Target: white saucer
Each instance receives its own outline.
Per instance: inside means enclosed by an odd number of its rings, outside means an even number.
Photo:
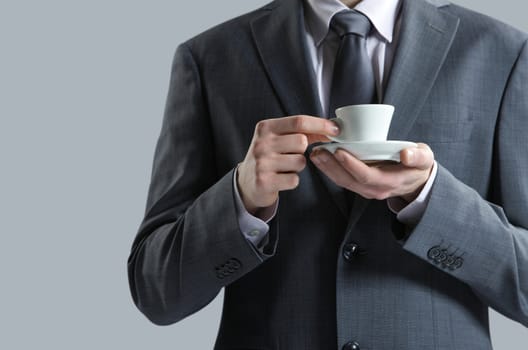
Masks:
[[[321,148],[325,149],[332,153],[335,153],[337,149],[344,149],[362,161],[383,160],[389,160],[399,162],[400,160],[400,151],[406,148],[413,147],[417,147],[417,144],[409,141],[397,141],[390,140],[386,141],[361,141],[346,143],[336,143],[336,142],[324,144],[314,147],[314,150]]]

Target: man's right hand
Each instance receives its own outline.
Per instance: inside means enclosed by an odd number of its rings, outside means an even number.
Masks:
[[[256,126],[251,144],[244,160],[238,167],[237,176],[238,189],[247,211],[254,215],[260,210],[271,206],[278,200],[279,191],[295,189],[299,183],[298,173],[306,167],[306,160],[304,153],[310,143],[330,141],[326,136],[336,136],[340,133],[338,127],[332,122],[326,119],[309,116],[301,115],[260,121]]]

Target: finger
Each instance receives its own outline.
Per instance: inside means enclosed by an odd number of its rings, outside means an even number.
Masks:
[[[280,191],[294,189],[299,185],[299,178],[298,174],[293,172],[289,173],[276,173],[268,172],[258,174],[253,180],[258,188],[259,193],[258,197],[258,201],[263,202],[270,202],[270,199],[274,201],[276,193]]]
[[[302,154],[282,154],[284,155],[279,155],[271,160],[272,171],[279,173],[286,173],[293,172],[297,173],[302,171],[306,165],[306,157]]]
[[[370,167],[346,151],[338,149],[335,154],[335,158],[340,164],[350,175],[354,177],[357,182],[363,185],[371,183],[376,183],[380,173],[377,167]]]
[[[400,160],[403,165],[423,170],[429,169],[433,165],[434,159],[434,155],[432,151],[428,145],[420,143],[415,147],[405,149],[400,152]]]
[[[279,173],[274,176],[274,180],[275,190],[278,191],[291,190],[297,188],[299,184],[299,176],[295,173]]]
[[[310,156],[310,158],[317,167],[327,176],[335,183],[340,186],[348,189],[353,191],[355,181],[354,177],[344,169],[341,165],[332,154],[325,150],[315,150]]]
[[[303,154],[306,150],[308,146],[308,137],[303,134],[289,134],[285,135],[275,136],[273,140],[272,149],[274,152],[284,154],[290,153]]]
[[[335,123],[323,118],[303,115],[296,116],[293,116],[268,120],[273,122],[269,126],[274,133],[281,134],[293,134],[297,133],[317,135],[336,136],[339,134],[339,128]]]

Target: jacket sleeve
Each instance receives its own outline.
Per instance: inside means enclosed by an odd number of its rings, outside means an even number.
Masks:
[[[175,51],[168,98],[160,135],[156,147],[145,215],[133,244],[128,261],[128,274],[131,293],[135,304],[152,322],[162,325],[176,322],[204,307],[217,295],[221,288],[235,281],[259,265],[274,253],[276,241],[273,226],[270,230],[270,242],[263,251],[256,250],[240,231],[236,213],[233,184],[233,170],[225,174],[217,174],[211,126],[203,91],[199,69],[189,47],[182,45]]]
[[[528,50],[525,44],[512,71],[503,97],[501,109],[496,129],[491,195],[488,202],[475,191],[458,180],[446,169],[440,166],[432,189],[429,203],[420,222],[415,226],[404,245],[404,249],[422,258],[470,286],[483,302],[510,318],[528,327],[528,144],[526,136],[528,130]]]

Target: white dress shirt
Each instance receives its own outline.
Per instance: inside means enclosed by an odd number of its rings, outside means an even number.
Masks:
[[[334,62],[339,45],[339,37],[329,29],[331,20],[336,13],[351,10],[338,0],[305,0],[305,9],[304,13],[307,45],[315,74],[320,103],[325,115],[329,116],[328,106]],[[363,0],[353,9],[366,15],[373,25],[373,29],[367,38],[367,52],[373,67],[379,101],[382,101],[384,90],[393,60],[400,27],[400,0]],[[278,206],[278,202],[271,208],[269,217],[262,220],[249,214],[242,203],[238,190],[235,171],[234,181],[235,197],[239,226],[242,233],[254,246],[258,248],[266,244],[269,227],[267,223],[274,217]],[[408,203],[399,198],[392,198],[387,201],[389,208],[397,215],[397,219],[406,224],[414,224],[421,218],[428,202],[430,190],[436,176],[437,166],[435,162],[431,175],[418,197],[413,202]]]

